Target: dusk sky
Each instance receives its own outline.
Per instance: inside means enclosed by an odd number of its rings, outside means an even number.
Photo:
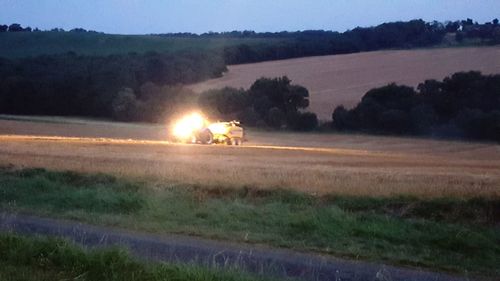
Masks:
[[[59,27],[67,30],[77,27],[109,33],[134,34],[181,32],[201,33],[211,31],[254,30],[259,32],[270,31],[318,29],[342,31],[359,26],[370,26],[390,21],[405,20],[419,18],[429,21],[436,20],[441,21],[471,18],[479,22],[490,21],[495,18],[500,18],[500,0],[494,0],[363,0],[199,0],[37,0],[0,0],[0,24],[20,23],[24,26],[37,27],[44,30]]]

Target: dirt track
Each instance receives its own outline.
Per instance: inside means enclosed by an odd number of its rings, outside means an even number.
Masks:
[[[369,89],[385,85],[392,82],[415,86],[427,79],[441,79],[459,71],[479,70],[486,74],[500,73],[500,47],[475,47],[471,48],[452,48],[416,50],[380,51],[354,54],[301,58],[259,63],[229,66],[229,71],[221,78],[215,79],[192,85],[191,88],[198,92],[213,88],[221,88],[225,86],[248,88],[255,80],[263,76],[268,77],[274,77],[286,75],[295,83],[305,86],[310,90],[310,110],[318,114],[321,119],[331,119],[331,115],[335,107],[342,104],[348,107],[354,106]]]
[[[2,120],[0,124],[0,165],[9,165],[89,172],[103,172],[130,177],[141,177],[145,176],[182,184],[201,184],[207,186],[238,187],[249,186],[263,188],[288,188],[318,194],[331,193],[357,195],[386,196],[403,194],[424,197],[440,197],[445,196],[474,197],[479,196],[500,197],[500,145],[488,144],[352,135],[249,132],[250,141],[243,147],[188,145],[170,144],[164,141],[165,129],[160,126],[135,125],[99,122],[76,123],[72,122],[56,122],[52,123]]]

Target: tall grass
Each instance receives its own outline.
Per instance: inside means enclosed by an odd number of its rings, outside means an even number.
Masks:
[[[98,174],[90,176],[86,175],[80,175],[74,172],[48,173],[42,169],[26,169],[7,173],[0,171],[1,176],[0,181],[2,198],[1,201],[20,206],[29,206],[33,208],[39,208],[47,211],[56,213],[62,211],[75,209],[93,213],[122,213],[126,214],[136,212],[143,208],[146,202],[144,196],[137,192],[140,186],[125,182],[119,182],[113,177],[102,174]]]
[[[488,275],[500,274],[497,264],[500,257],[500,231],[497,226],[500,201],[481,199],[445,199],[424,200],[406,197],[380,198],[325,196],[320,197],[283,190],[262,190],[250,188],[236,189],[208,189],[201,186],[177,186],[169,183],[147,182],[132,182],[100,174],[87,175],[70,172],[51,172],[40,169],[22,170],[5,169],[0,171],[0,206],[5,209],[47,214],[52,216],[75,219],[105,225],[114,225],[139,230],[158,233],[180,233],[250,243],[263,243],[275,246],[392,263],[426,267],[461,272],[472,272]]]
[[[63,240],[46,238],[30,238],[8,234],[0,234],[0,281],[42,281],[65,280],[112,281],[116,280],[137,281],[175,280],[180,281],[240,281],[263,280],[234,270],[210,269],[189,265],[179,265],[163,263],[148,264],[135,260],[125,251],[117,248],[113,249],[84,250]]]

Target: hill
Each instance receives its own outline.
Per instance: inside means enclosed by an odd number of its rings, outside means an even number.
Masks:
[[[219,38],[197,37],[147,35],[116,35],[93,32],[0,32],[0,57],[11,58],[34,57],[40,55],[46,55],[63,54],[71,52],[81,55],[103,56],[125,54],[134,52],[139,54],[153,51],[160,53],[175,53],[181,51],[196,51],[217,50],[226,47],[243,44],[252,45],[262,43],[264,39],[254,38]],[[277,39],[269,38],[265,42],[272,43]]]
[[[378,51],[343,55],[323,56],[228,66],[229,70],[223,77],[191,85],[190,88],[199,93],[209,89],[226,87],[247,88],[257,79],[263,76],[267,77],[288,76],[294,83],[302,85],[310,90],[310,110],[316,113],[320,119],[330,119],[334,108],[341,104],[351,107],[358,103],[360,99],[368,90],[393,82],[412,86],[416,86],[426,79],[440,79],[459,71],[477,70],[487,74],[500,73],[500,47],[466,47],[458,48]]]
[[[449,30],[442,24],[436,22],[428,23],[421,20],[413,20],[406,22],[398,22],[384,23],[374,27],[358,28],[341,33],[332,31],[312,30],[289,32],[270,32],[258,33],[251,31],[236,31],[217,33],[210,32],[202,34],[180,33],[152,35],[113,35],[78,29],[68,32],[62,30],[54,31],[31,31],[31,28],[22,28],[18,23],[10,26],[0,25],[0,53],[0,57],[15,58],[54,54],[62,54],[70,52],[80,55],[114,55],[154,51],[162,53],[192,53],[196,51],[210,51],[217,50],[227,64],[236,64],[320,55],[328,55],[395,48],[410,48],[432,46],[442,43],[443,38]]]
[[[480,24],[470,19],[452,22],[426,22],[420,19],[407,21],[389,22],[375,26],[359,27],[343,32],[328,30],[313,30],[270,32],[238,31],[222,32],[210,32],[201,34],[185,33],[173,33],[150,35],[125,35],[107,34],[76,28],[68,32],[57,28],[50,31],[42,31],[29,27],[23,28],[20,24],[4,25],[0,24],[0,57],[9,58],[34,57],[42,55],[64,54],[70,52],[80,55],[105,56],[134,53],[141,54],[152,51],[162,53],[192,53],[198,51],[217,51],[227,64],[238,64],[312,56],[342,54],[391,49],[408,49],[441,46],[495,45],[500,43],[500,26],[497,20]]]
[[[113,35],[76,29],[66,32],[59,29],[52,31],[39,31],[13,24],[9,26],[0,25],[0,113],[14,114],[71,115],[154,122],[161,122],[179,106],[177,101],[195,100],[196,95],[183,93],[178,85],[197,83],[209,79],[221,77],[227,65],[289,59],[303,57],[360,53],[379,50],[403,50],[428,47],[460,45],[474,44],[487,45],[499,43],[496,36],[500,28],[497,22],[481,24],[457,21],[452,25],[436,22],[425,22],[420,19],[404,22],[393,22],[371,27],[359,27],[342,33],[333,31],[318,30],[271,32],[238,31],[198,34],[182,33],[150,35]],[[298,79],[291,75],[294,83],[307,85],[314,93],[323,93],[312,98],[312,109],[319,113],[320,118],[327,119],[333,109],[339,103],[332,103],[327,93],[332,90],[331,85],[342,84],[359,95],[372,87],[392,81],[399,82],[398,77],[411,65],[407,75],[413,77],[410,82],[423,81],[422,76],[414,73],[428,73],[427,68],[440,71],[444,65],[432,66],[441,63],[435,58],[408,60],[404,52],[396,53],[396,58],[379,56],[382,52],[346,56],[313,58],[312,66],[308,63],[310,59],[294,60]],[[459,70],[483,70],[483,65],[491,63],[488,58],[478,60],[469,54],[463,56],[459,59],[471,60],[471,66],[458,67],[454,65],[436,73],[444,76]],[[277,76],[288,73],[279,66],[277,72],[273,66],[269,69],[259,69],[255,76]],[[336,95],[345,96],[341,103],[352,106],[351,95],[337,91]],[[302,119],[311,120],[310,124],[317,123],[317,117],[310,113]],[[278,111],[274,111],[274,120],[282,120]],[[452,64],[462,65],[461,61],[451,58]],[[395,65],[386,64],[384,60],[394,60]],[[432,73],[423,78],[438,78]],[[368,56],[367,61],[363,58],[358,61],[358,56]],[[359,72],[358,66],[363,67],[364,74]],[[269,117],[267,112],[261,112],[261,116]],[[377,74],[372,74],[369,70],[376,70]]]

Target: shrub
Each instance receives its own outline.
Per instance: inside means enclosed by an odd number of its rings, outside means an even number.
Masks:
[[[280,108],[274,107],[269,110],[267,118],[267,124],[271,127],[277,129],[281,128],[285,123],[285,114],[279,109]]]
[[[379,124],[378,128],[383,132],[402,134],[412,131],[412,124],[408,114],[402,110],[394,109],[390,109],[383,112],[380,116]]]
[[[130,121],[135,119],[135,114],[137,107],[137,101],[133,90],[129,88],[125,88],[118,92],[118,93],[113,100],[112,105],[113,115],[116,120],[126,121]]]
[[[301,131],[311,131],[317,128],[318,126],[318,119],[315,113],[307,112],[302,113],[298,112],[289,118],[288,122],[290,127],[294,130]]]
[[[332,127],[333,127],[338,130],[353,129],[355,125],[353,124],[351,115],[349,111],[342,105],[339,105],[334,111],[332,115]]]

